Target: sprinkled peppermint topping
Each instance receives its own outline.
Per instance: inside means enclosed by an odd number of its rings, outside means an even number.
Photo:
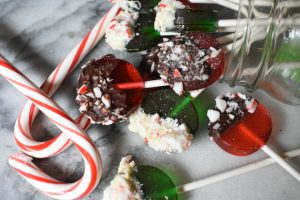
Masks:
[[[109,108],[111,105],[111,98],[109,94],[104,94],[106,95],[103,95],[101,99],[104,105]]]
[[[209,119],[209,128],[210,132],[216,133],[220,133],[221,132],[230,126],[234,123],[240,120],[244,117],[247,112],[251,114],[255,112],[257,106],[257,102],[255,99],[240,93],[233,94],[229,93],[228,93],[224,96],[220,96],[216,98],[216,104],[215,109],[211,110],[210,111],[209,109],[207,114]]]
[[[190,134],[185,124],[179,124],[178,119],[166,118],[161,118],[157,113],[152,115],[146,114],[142,108],[140,108],[136,111],[130,115],[129,120],[130,121],[129,128],[132,132],[138,133],[141,138],[143,138],[144,142],[152,148],[157,151],[161,151],[167,153],[167,154],[172,153],[178,153],[182,152],[186,150],[191,146],[191,142],[193,138],[192,134]]]
[[[249,113],[254,113],[257,107],[257,101],[253,98],[249,100],[250,99],[247,99],[245,100],[245,104],[246,108]]]
[[[184,91],[183,89],[183,85],[182,82],[175,82],[173,88],[173,89],[178,95],[182,95]]]
[[[107,63],[100,59],[101,60],[93,60],[87,64],[87,65],[82,71],[79,78],[79,86],[77,92],[76,101],[80,106],[79,111],[87,115],[91,119],[92,123],[98,123],[107,125],[120,120],[126,119],[126,111],[127,107],[126,102],[126,94],[122,91],[118,90],[114,88],[109,77],[114,69],[114,65],[108,62]]]
[[[106,31],[106,41],[113,49],[122,51],[126,49],[126,46],[129,42],[135,35],[134,33],[135,23],[138,18],[141,5],[139,1],[121,0],[117,0],[116,2],[122,9],[122,11],[113,19],[109,25],[107,30]]]
[[[99,87],[94,87],[93,90],[94,93],[97,98],[101,98],[102,94],[102,93]],[[97,80],[97,79],[96,78],[96,80]]]
[[[218,111],[212,110],[208,110],[207,115],[211,123],[213,123],[219,120],[220,116],[220,112]]]
[[[175,15],[177,9],[183,9],[186,7],[185,6],[182,2],[174,0],[161,0],[155,8],[156,14],[155,22],[154,24],[155,30],[159,31],[160,32],[164,32],[170,30],[172,30],[174,27]]]
[[[203,49],[199,48],[189,36],[185,35],[179,35],[181,36],[176,36],[171,40],[166,40],[155,47],[150,51],[146,57],[147,62],[151,66],[151,70],[155,69],[159,73],[160,77],[171,85],[175,84],[177,82],[182,82],[184,90],[190,91],[199,89],[199,85],[198,87],[197,84],[206,82],[210,77],[212,70],[208,61],[212,56],[216,56],[216,52],[220,51],[212,47],[208,49]]]
[[[118,170],[118,172],[113,179],[110,184],[104,191],[104,193],[103,200],[142,200],[143,198],[143,193],[141,190],[141,185],[134,177],[134,173],[137,169],[135,162],[133,160],[131,155],[126,155],[128,156],[123,157],[120,163]]]
[[[225,100],[221,99],[221,97],[219,97],[215,99],[216,103],[216,106],[220,111],[222,114],[224,112],[227,106],[227,104]]]

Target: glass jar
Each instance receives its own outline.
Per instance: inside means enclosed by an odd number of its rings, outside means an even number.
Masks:
[[[240,4],[234,41],[229,56],[227,66],[221,81],[228,83],[231,86],[244,86],[248,91],[252,92],[259,88],[262,89],[272,96],[283,102],[291,104],[300,104],[300,0],[240,0]]]

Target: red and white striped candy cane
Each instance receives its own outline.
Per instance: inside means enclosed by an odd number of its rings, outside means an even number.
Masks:
[[[89,194],[93,190],[100,180],[102,168],[101,159],[100,155],[96,147],[92,141],[71,117],[70,117],[51,99],[41,89],[36,86],[26,77],[0,55],[0,74],[5,78],[31,101],[62,131],[64,135],[72,141],[80,152],[85,164],[85,170],[84,174],[80,180],[74,183],[66,183],[56,180],[49,176],[31,162],[30,157],[20,154],[10,156],[9,163],[16,171],[33,185],[44,193],[54,198],[61,199],[76,199],[84,197]]]
[[[17,144],[23,152],[33,157],[40,158],[50,157],[54,155],[58,154],[70,146],[71,142],[67,136],[63,134],[60,134],[48,141],[42,142],[35,141],[31,136],[31,126],[34,120],[37,115],[39,110],[37,109],[35,104],[28,102],[22,110],[19,115],[15,125],[15,137]],[[94,27],[85,37],[67,56],[63,61],[51,74],[42,86],[42,89],[47,95],[52,96],[61,84],[70,73],[76,66],[85,56],[99,41],[104,35],[107,27],[113,18],[121,9],[115,4],[98,23]],[[77,121],[84,130],[88,128],[90,124],[90,120],[84,115],[80,115],[77,119]]]

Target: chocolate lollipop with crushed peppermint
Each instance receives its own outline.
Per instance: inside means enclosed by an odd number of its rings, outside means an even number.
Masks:
[[[156,71],[162,79],[173,87],[174,91],[181,95],[185,91],[192,91],[204,88],[210,85],[214,82],[219,79],[224,69],[224,54],[218,42],[212,36],[202,33],[193,32],[176,36],[170,40],[165,38],[163,42],[150,50],[146,57],[147,62],[151,67],[151,71]]]
[[[232,94],[228,93],[227,95],[216,97],[216,105],[214,109],[208,110],[207,114],[209,119],[209,134],[212,140],[225,151],[231,154],[239,156],[247,156],[261,149],[271,157],[287,171],[299,181],[300,181],[300,173],[295,170],[291,165],[276,153],[266,144],[270,136],[272,129],[272,122],[271,117],[268,111],[264,106],[264,105],[253,98],[240,93]]]
[[[107,55],[98,60],[91,60],[84,66],[80,75],[78,84],[76,101],[80,106],[79,111],[87,115],[91,119],[92,123],[107,125],[127,119],[127,116],[140,104],[142,95],[142,89],[135,89],[123,91],[115,88],[113,85],[119,82],[143,81],[139,73],[130,63],[116,58],[112,55]]]

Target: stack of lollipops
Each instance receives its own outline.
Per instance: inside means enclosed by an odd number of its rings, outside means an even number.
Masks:
[[[199,1],[200,4],[192,4],[186,1],[166,0],[115,0],[112,8],[58,66],[41,87],[37,87],[2,56],[0,60],[0,73],[30,100],[25,106],[19,116],[15,128],[16,143],[23,153],[16,153],[10,157],[9,163],[19,174],[46,195],[58,199],[77,199],[85,197],[92,192],[100,180],[102,165],[100,154],[93,142],[84,132],[92,124],[107,126],[129,120],[129,130],[139,136],[149,148],[167,154],[182,153],[191,147],[193,139],[199,128],[199,114],[196,108],[201,106],[199,99],[203,90],[217,81],[222,75],[225,69],[225,62],[235,35],[232,20],[222,19],[222,14],[211,3],[217,2],[222,6],[227,6],[236,11],[239,5],[231,1]],[[165,172],[153,166],[136,164],[133,156],[124,154],[117,173],[104,192],[104,200],[175,199],[179,199],[179,194],[277,162],[300,182],[300,175],[293,167],[266,145],[272,130],[272,122],[270,114],[263,104],[251,97],[240,93],[225,93],[215,98],[215,107],[207,110],[209,137],[226,152],[239,156],[246,156],[262,149],[272,158],[197,181],[178,186],[173,181]],[[91,60],[83,65],[78,80],[75,98],[81,113],[75,121],[50,98],[70,73],[104,35],[108,44],[116,51],[127,51],[144,56],[143,62],[137,68],[128,62],[111,54]],[[73,143],[81,154],[85,163],[85,170],[81,179],[73,183],[64,183],[49,176],[32,162],[32,158],[42,158],[51,157],[61,153]],[[63,132],[49,141],[41,142],[35,141],[31,135],[31,126],[40,109]],[[299,155],[299,150],[287,153],[289,157]]]

